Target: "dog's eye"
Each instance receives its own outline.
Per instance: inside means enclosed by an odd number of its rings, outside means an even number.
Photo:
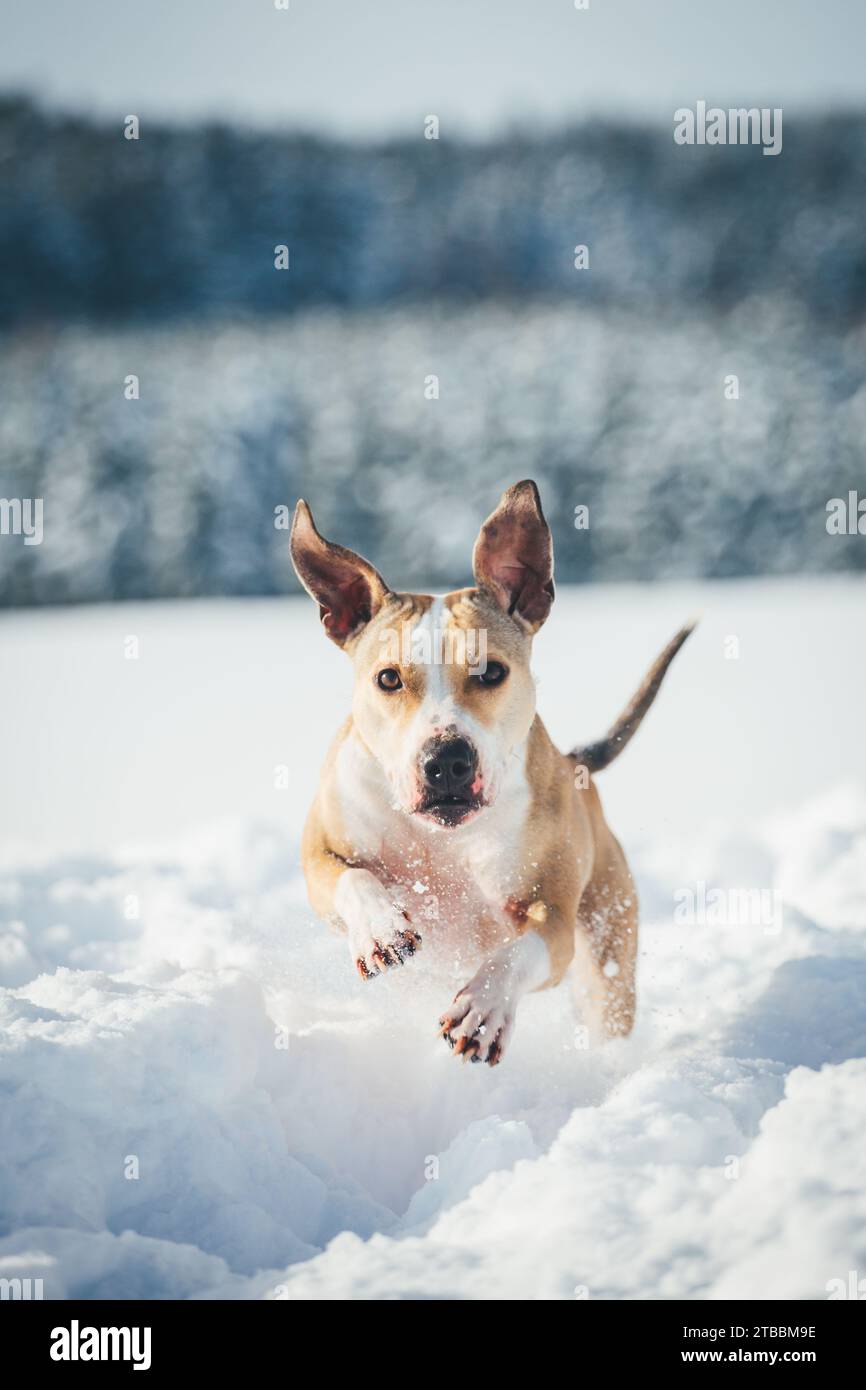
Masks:
[[[377,683],[380,688],[387,692],[393,692],[401,688],[402,682],[399,674],[397,670],[393,668],[384,668],[377,675]]]
[[[508,673],[507,668],[501,663],[496,661],[492,661],[487,663],[485,671],[479,674],[477,678],[482,685],[489,686],[498,686],[504,681]]]

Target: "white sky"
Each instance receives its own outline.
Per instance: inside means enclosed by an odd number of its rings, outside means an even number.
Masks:
[[[866,0],[591,0],[588,12],[577,12],[573,0],[289,0],[289,13],[275,10],[273,0],[76,0],[4,0],[0,45],[0,89],[28,91],[50,104],[118,119],[133,111],[144,119],[212,116],[279,128],[300,127],[361,137],[385,133],[414,133],[426,113],[438,114],[443,130],[484,135],[504,126],[554,122],[589,113],[642,117],[669,124],[674,109],[702,98],[713,104],[782,105],[788,119],[807,109],[866,105]]]

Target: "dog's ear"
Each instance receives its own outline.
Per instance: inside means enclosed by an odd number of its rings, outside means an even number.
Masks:
[[[511,487],[503,495],[497,508],[482,526],[473,551],[473,569],[477,584],[491,593],[506,612],[531,632],[536,632],[547,618],[554,598],[552,537],[542,511],[538,488],[532,480],[526,480]]]
[[[306,502],[302,499],[297,503],[290,538],[290,551],[295,570],[303,586],[319,606],[321,621],[329,637],[341,647],[373,617],[390,592],[378,572],[365,560],[350,550],[325,540],[318,531]]]

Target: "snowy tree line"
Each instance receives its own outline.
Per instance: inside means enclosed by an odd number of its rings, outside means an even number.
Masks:
[[[304,494],[326,533],[371,555],[395,585],[463,582],[476,527],[504,486],[527,474],[538,478],[555,534],[558,578],[573,581],[829,571],[866,567],[866,538],[827,533],[827,501],[866,491],[862,441],[866,435],[866,121],[790,123],[779,159],[751,148],[679,149],[668,135],[593,125],[544,140],[515,136],[483,147],[422,139],[356,149],[316,139],[216,129],[143,130],[137,143],[114,129],[48,116],[19,101],[0,111],[0,169],[15,195],[0,202],[0,243],[6,271],[0,292],[0,498],[44,499],[44,541],[0,534],[0,602],[10,604],[296,590],[279,519]],[[274,270],[275,244],[291,248],[289,272]],[[589,269],[574,269],[576,244],[589,247]]]
[[[315,304],[366,307],[434,296],[458,301],[532,295],[599,304],[728,308],[751,294],[785,290],[821,321],[857,322],[866,308],[866,116],[786,122],[784,153],[770,161],[754,146],[688,147],[674,145],[672,130],[590,124],[551,137],[514,132],[486,145],[425,138],[423,125],[400,141],[358,146],[294,134],[261,134],[218,126],[179,128],[139,125],[137,140],[125,139],[122,116],[113,126],[48,115],[22,100],[7,99],[0,107],[0,166],[8,193],[0,206],[0,255],[8,272],[0,290],[0,315],[6,324],[58,318],[159,318],[239,311],[283,315]],[[290,247],[291,274],[274,274],[276,244]],[[591,274],[574,272],[574,246],[589,247]]]

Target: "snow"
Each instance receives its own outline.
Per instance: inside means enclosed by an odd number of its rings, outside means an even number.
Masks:
[[[43,1277],[46,1297],[419,1298],[827,1298],[827,1282],[866,1268],[866,801],[864,769],[861,581],[564,590],[538,648],[539,706],[562,741],[595,735],[624,701],[649,656],[696,607],[705,615],[635,743],[599,785],[635,868],[643,905],[638,1029],[627,1042],[586,1050],[566,989],[525,1000],[506,1062],[498,1069],[463,1067],[435,1036],[435,1019],[461,979],[419,957],[396,976],[360,984],[343,942],[311,917],[296,859],[301,821],[321,755],[346,701],[348,673],[316,629],[311,606],[287,601],[158,605],[5,616],[0,624],[12,740],[4,755],[8,794],[0,812],[0,1067],[4,1120],[0,1149],[0,1276]],[[702,882],[722,891],[780,890],[781,922],[675,921],[675,895]],[[122,640],[139,631],[141,660],[124,662]],[[722,639],[739,633],[741,658],[724,661]],[[290,767],[289,790],[274,790],[274,766]]]

